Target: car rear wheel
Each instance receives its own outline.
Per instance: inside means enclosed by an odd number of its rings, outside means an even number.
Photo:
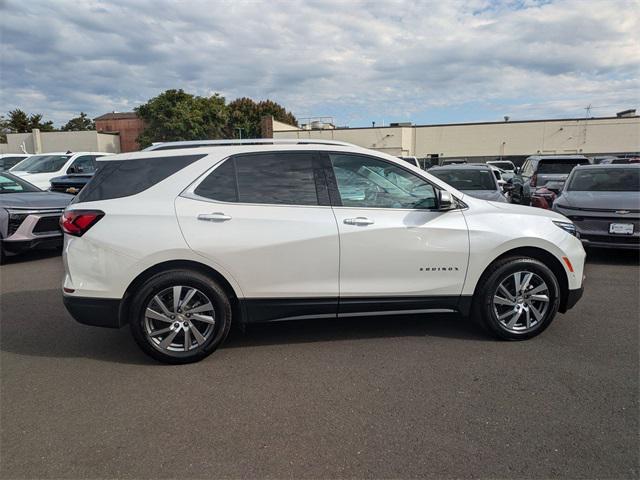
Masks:
[[[501,339],[520,340],[531,338],[539,334],[547,328],[557,313],[560,299],[560,291],[558,282],[552,271],[540,261],[529,257],[511,257],[498,262],[488,270],[480,281],[481,286],[474,299],[474,316],[489,332]]]
[[[231,321],[231,308],[229,300],[223,289],[209,278],[201,273],[187,270],[174,270],[154,275],[134,294],[129,322],[133,337],[144,352],[155,359],[166,363],[179,364],[195,362],[209,355],[218,348],[227,336]]]

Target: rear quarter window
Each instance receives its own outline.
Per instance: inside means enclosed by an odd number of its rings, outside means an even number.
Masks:
[[[137,194],[149,188],[196,161],[206,156],[206,154],[162,157],[114,161],[108,161],[98,162],[98,169],[93,177],[77,196],[77,202],[86,202],[120,198]]]

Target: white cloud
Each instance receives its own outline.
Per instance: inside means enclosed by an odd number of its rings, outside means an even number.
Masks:
[[[444,113],[448,109],[457,112],[456,120],[498,119],[506,112],[520,118],[559,115],[577,116],[588,103],[609,108],[594,114],[612,114],[617,108],[633,107],[638,102],[640,57],[638,0],[482,1],[344,1],[288,2],[195,1],[182,3],[166,0],[123,2],[58,0],[54,2],[10,0],[0,4],[2,41],[0,113],[18,107],[31,112],[41,112],[59,124],[81,110],[95,116],[108,111],[129,109],[168,88],[181,88],[200,95],[219,92],[231,99],[240,96],[275,99],[299,116],[334,115],[339,123],[366,124],[371,120],[388,119],[422,121],[453,120]]]

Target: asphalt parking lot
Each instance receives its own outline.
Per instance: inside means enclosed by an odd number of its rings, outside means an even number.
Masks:
[[[589,252],[585,298],[572,311],[560,316],[541,337],[520,344],[495,341],[455,315],[299,322],[253,327],[244,334],[233,332],[225,347],[200,363],[186,366],[166,366],[153,363],[138,350],[126,328],[119,331],[82,326],[73,321],[62,305],[59,288],[62,266],[60,257],[45,253],[14,260],[1,268],[1,426],[1,478],[211,478],[215,477],[288,478],[364,477],[501,478],[639,478],[639,457],[639,270],[636,252]]]

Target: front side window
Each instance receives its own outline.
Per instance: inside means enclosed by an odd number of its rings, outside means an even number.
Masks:
[[[330,154],[330,158],[333,168],[342,204],[347,207],[368,208],[393,208],[412,209],[416,208],[427,209],[436,207],[436,193],[434,187],[425,180],[393,164],[367,156],[343,154]]]
[[[313,152],[275,152],[235,156],[226,160],[201,182],[193,192],[197,195],[219,201],[261,204],[292,205],[319,205],[315,176]]]
[[[634,168],[620,168],[602,169],[588,169],[576,171],[572,177],[567,188],[568,191],[586,191],[631,192],[636,192],[640,191],[640,169]]]
[[[68,173],[74,174],[75,173],[91,173],[95,172],[96,166],[96,162],[93,155],[85,155],[77,158],[73,161],[72,165],[69,169]]]
[[[30,173],[50,173],[55,172],[61,169],[69,159],[71,155],[36,155],[28,158],[19,163],[12,168],[12,171],[18,171]]]

